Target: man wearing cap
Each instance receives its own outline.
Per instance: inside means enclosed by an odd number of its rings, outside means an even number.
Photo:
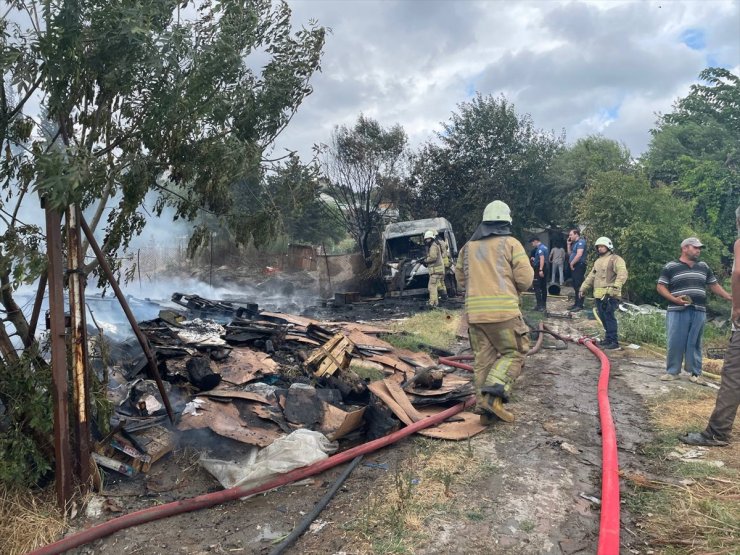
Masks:
[[[482,220],[468,242],[459,252],[455,271],[458,284],[465,289],[465,314],[469,322],[468,334],[474,354],[474,384],[476,396],[476,410],[481,416],[482,424],[490,424],[497,418],[507,422],[514,421],[514,415],[503,406],[508,402],[512,384],[520,374],[529,345],[528,329],[523,319],[519,306],[519,295],[531,287],[533,279],[533,270],[522,244],[512,236],[511,226],[512,220],[509,207],[503,201],[493,201],[486,206]]]
[[[697,237],[690,237],[681,242],[681,255],[679,259],[666,264],[662,270],[657,283],[657,292],[669,302],[666,319],[667,333],[667,342],[666,373],[660,379],[666,381],[679,379],[682,363],[692,383],[702,384],[702,338],[706,315],[706,286],[715,294],[731,302],[732,296],[722,288],[714,274],[707,264],[699,260],[703,245]]]
[[[733,247],[734,259],[731,276],[732,298],[732,333],[723,364],[721,385],[717,395],[714,409],[704,430],[700,432],[691,432],[679,437],[682,442],[692,445],[707,446],[724,446],[729,444],[733,426],[740,404],[740,262],[740,239],[736,239]],[[736,210],[736,228],[740,237],[740,205]]]

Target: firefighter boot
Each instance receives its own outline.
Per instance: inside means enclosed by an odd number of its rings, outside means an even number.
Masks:
[[[496,397],[493,401],[491,407],[492,412],[499,418],[505,422],[510,423],[514,422],[515,419],[514,414],[504,408],[504,400],[500,397]]]

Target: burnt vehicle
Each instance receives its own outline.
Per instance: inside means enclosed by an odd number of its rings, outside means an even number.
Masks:
[[[438,236],[447,242],[452,265],[445,273],[445,283],[449,296],[456,296],[457,286],[454,274],[454,266],[458,251],[456,240],[449,221],[440,217],[392,223],[387,225],[383,233],[382,274],[387,296],[405,296],[426,295],[429,279],[428,269],[422,264],[427,252],[423,238],[425,231],[432,229],[437,231]]]

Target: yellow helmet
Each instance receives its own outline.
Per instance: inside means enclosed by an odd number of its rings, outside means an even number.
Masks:
[[[487,205],[483,213],[482,221],[506,221],[511,223],[512,219],[510,209],[508,205],[502,201],[496,200]]]

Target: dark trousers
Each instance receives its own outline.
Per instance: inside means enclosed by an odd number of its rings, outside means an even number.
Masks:
[[[542,277],[539,276],[539,270],[535,268],[534,287],[537,307],[546,307],[548,279],[548,267],[546,266]]]
[[[585,279],[586,268],[585,264],[577,264],[571,272],[572,281],[575,294],[575,306],[583,307],[584,300],[579,296],[579,292],[582,285]]]
[[[704,435],[720,440],[729,441],[733,425],[740,403],[740,331],[734,331],[728,346],[722,371],[722,379],[715,406]]]
[[[618,343],[618,324],[615,315],[619,302],[615,297],[606,297],[603,299],[596,299],[595,302],[598,316],[602,323],[605,330],[605,343]]]

